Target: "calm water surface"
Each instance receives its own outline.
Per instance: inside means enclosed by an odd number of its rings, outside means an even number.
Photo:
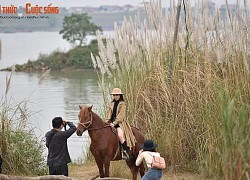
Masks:
[[[95,71],[75,71],[69,72],[53,71],[39,84],[37,84],[42,74],[36,73],[29,74],[25,73],[15,72],[12,77],[10,90],[8,96],[11,101],[17,103],[28,99],[28,113],[33,114],[29,120],[30,126],[34,128],[36,134],[39,138],[43,138],[45,133],[51,129],[51,120],[56,116],[62,116],[73,122],[76,126],[78,119],[79,105],[93,105],[93,110],[99,114],[101,114],[103,105],[100,90],[97,83]],[[73,159],[81,157],[83,153],[86,153],[86,147],[88,147],[89,141],[88,135],[86,132],[82,137],[78,137],[75,133],[68,141],[70,153]],[[0,78],[1,86],[0,88],[1,94],[4,94],[5,84],[5,77],[10,73],[4,72],[0,72]]]
[[[101,94],[97,81],[96,73],[91,70],[77,71],[52,71],[39,85],[38,83],[43,73],[33,73],[15,72],[12,77],[10,90],[8,96],[12,101],[17,102],[29,99],[28,107],[28,111],[33,114],[29,121],[30,125],[35,129],[35,133],[39,138],[43,138],[45,133],[51,129],[51,120],[56,116],[62,116],[77,124],[78,120],[79,105],[93,105],[93,109],[97,114],[101,114],[103,105]],[[21,64],[26,62],[30,59],[36,59],[40,53],[49,53],[57,49],[61,49],[63,51],[70,49],[71,45],[62,39],[58,32],[38,32],[34,33],[24,33],[0,34],[0,38],[2,41],[2,61],[0,61],[0,69],[15,64]],[[83,137],[79,137],[75,134],[68,141],[70,154],[73,160],[84,156],[81,154],[85,153],[89,142],[88,134],[86,132]],[[5,79],[9,72],[0,72],[0,97],[3,96],[5,88]]]
[[[30,33],[0,33],[0,38],[2,42],[2,60],[0,64],[1,69],[14,64],[21,64],[25,63],[29,60],[36,60],[36,59],[39,55],[40,54],[47,54],[56,50],[66,51],[70,49],[71,45],[66,41],[62,39],[61,34],[60,36],[58,32],[34,32]]]

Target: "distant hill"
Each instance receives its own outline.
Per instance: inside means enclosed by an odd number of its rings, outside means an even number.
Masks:
[[[64,17],[68,16],[72,13],[76,13],[77,8],[75,11],[71,11],[63,9],[59,14],[47,15],[42,18],[35,18],[31,16],[28,16],[31,18],[5,18],[10,15],[0,15],[6,17],[4,18],[0,18],[0,33],[9,33],[22,32],[45,31],[58,31],[62,29],[62,25]],[[88,12],[88,15],[92,17],[92,20],[96,25],[101,26],[104,31],[107,30],[113,30],[114,22],[122,22],[124,18],[125,17],[129,18],[130,16],[134,18],[137,13],[138,15],[138,10],[122,11],[107,11],[101,10],[103,11],[92,11]],[[140,11],[141,19],[145,19],[145,11]],[[77,13],[84,13],[84,11],[79,11],[78,9]]]
[[[42,18],[36,18],[39,16],[27,16],[30,18],[17,18],[20,13],[12,16],[17,16],[14,18],[7,18],[11,15],[0,14],[0,16],[5,16],[0,18],[0,33],[28,32],[39,31],[61,31],[62,27],[63,20],[65,16],[69,16],[73,13],[88,13],[88,15],[92,17],[92,20],[96,25],[101,26],[104,31],[113,30],[114,22],[121,24],[124,18],[125,17],[129,18],[130,17],[134,18],[136,14],[140,13],[140,19],[143,20],[145,19],[146,15],[145,9],[142,7],[135,7],[130,5],[120,6],[112,6],[105,5],[98,7],[72,7],[67,9],[65,8],[59,8],[59,14],[46,15]],[[211,1],[207,1],[207,6],[211,15],[215,15],[216,9],[215,3]],[[227,9],[226,5],[221,5],[219,9],[222,20],[227,17]],[[234,4],[230,4],[229,7],[232,16],[235,16],[237,6]],[[169,11],[169,9],[163,8],[162,11],[163,13]],[[184,10],[182,9],[181,15],[183,20],[184,16]],[[202,7],[200,7],[199,10],[201,13],[203,12]]]

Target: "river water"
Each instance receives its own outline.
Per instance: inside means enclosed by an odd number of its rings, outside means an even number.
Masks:
[[[29,123],[32,128],[34,128],[35,134],[42,139],[44,138],[44,134],[52,128],[51,121],[55,116],[62,116],[77,124],[78,120],[79,105],[93,105],[93,109],[97,114],[101,114],[103,111],[103,103],[101,93],[98,85],[96,73],[92,70],[77,70],[73,71],[51,71],[49,75],[38,84],[38,83],[43,73],[34,73],[14,72],[11,82],[10,90],[8,94],[9,99],[14,102],[20,102],[28,99],[28,111],[33,115],[29,119]],[[66,41],[62,39],[58,32],[37,32],[33,33],[24,33],[0,34],[0,38],[2,41],[2,59],[0,62],[0,69],[15,64],[21,64],[27,62],[29,59],[32,60],[36,59],[40,53],[49,53],[57,49],[65,51],[71,48],[71,45]],[[79,158],[83,158],[89,144],[88,134],[86,132],[83,137],[79,137],[75,134],[68,140],[68,144],[71,157],[75,161]],[[10,72],[0,72],[0,97],[4,96],[6,76],[10,75]]]

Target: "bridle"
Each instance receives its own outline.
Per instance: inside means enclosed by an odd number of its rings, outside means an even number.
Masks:
[[[90,120],[84,123],[81,122],[81,118],[79,118],[79,120],[78,124],[82,125],[85,129],[87,129],[92,125],[93,119],[93,115],[91,111],[90,116]]]
[[[79,118],[79,120],[78,124],[83,126],[85,130],[90,130],[88,131],[101,129],[103,128],[110,127],[110,125],[106,125],[101,127],[89,129],[90,125],[91,126],[93,122],[93,113],[91,112],[90,116],[90,120],[84,123],[81,122],[81,118]]]

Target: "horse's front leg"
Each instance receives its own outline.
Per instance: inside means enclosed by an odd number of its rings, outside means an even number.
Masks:
[[[95,158],[95,160],[99,170],[99,174],[100,178],[104,178],[105,177],[104,174],[103,164],[101,160],[99,158]]]
[[[145,172],[145,168],[143,163],[141,163],[139,167],[140,175],[142,178],[144,176]]]
[[[137,176],[139,168],[139,167],[135,165],[135,161],[134,156],[133,158],[129,158],[131,159],[127,161],[126,162],[129,167],[132,174],[132,180],[137,180]]]
[[[110,165],[110,161],[104,163],[105,172],[104,177],[109,177],[109,171]]]

